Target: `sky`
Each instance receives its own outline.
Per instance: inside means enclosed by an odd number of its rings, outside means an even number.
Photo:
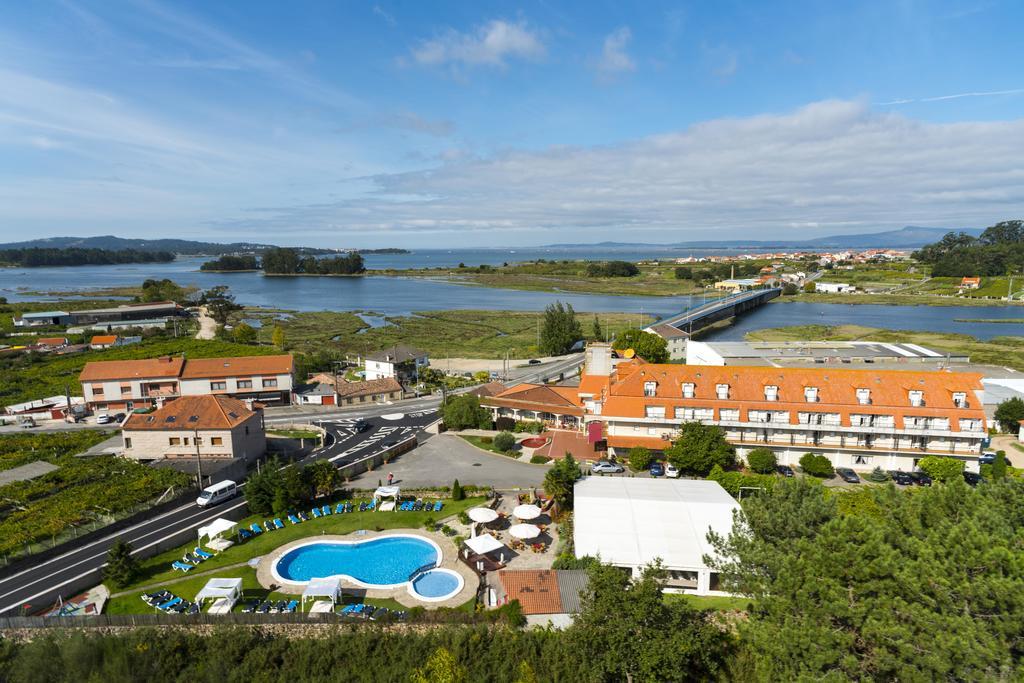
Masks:
[[[1024,27],[1024,4],[1015,0],[834,2],[535,2],[303,1],[162,2],[158,0],[42,1],[6,4],[0,28],[0,242],[61,235],[183,238],[336,247],[474,247],[612,241],[667,243],[699,239],[801,238],[892,229],[905,226],[982,227],[1024,215],[1024,72],[1018,37]]]

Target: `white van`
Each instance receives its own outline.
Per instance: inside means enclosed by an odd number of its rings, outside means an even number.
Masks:
[[[236,482],[229,480],[225,480],[204,488],[195,502],[201,507],[209,507],[215,505],[232,498],[238,493]]]

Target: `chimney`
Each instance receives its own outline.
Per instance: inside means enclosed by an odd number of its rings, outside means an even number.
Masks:
[[[587,346],[586,350],[585,367],[586,374],[605,376],[610,376],[612,369],[612,353],[611,344],[606,342],[593,342]]]

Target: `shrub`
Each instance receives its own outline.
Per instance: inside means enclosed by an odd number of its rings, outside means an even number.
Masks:
[[[533,464],[545,464],[550,463],[551,459],[545,456],[541,455],[533,455],[529,461]]]
[[[516,444],[516,438],[511,432],[503,431],[494,437],[493,442],[494,446],[498,449],[504,451],[512,450]]]
[[[103,569],[103,579],[110,582],[117,588],[123,588],[134,582],[138,575],[140,567],[137,558],[132,554],[132,548],[130,544],[124,541],[118,540],[113,543],[108,552],[107,559],[107,564]]]
[[[630,469],[634,471],[644,471],[650,467],[653,457],[650,450],[644,447],[635,447],[629,450],[628,461]]]
[[[886,472],[879,467],[876,466],[867,478],[870,482],[881,483],[887,481],[890,477]]]
[[[928,456],[918,461],[918,467],[932,478],[939,481],[946,482],[961,478],[964,470],[964,462],[953,458],[934,456]]]
[[[435,526],[436,526],[436,522],[433,516],[429,516],[424,520],[423,527],[428,530],[434,530]]]
[[[453,483],[451,492],[452,500],[455,501],[460,501],[465,499],[465,494],[462,487],[457,478]]]
[[[996,453],[995,458],[991,466],[991,479],[996,480],[1005,478],[1007,474],[1007,463],[1005,451],[999,449]]]
[[[748,495],[758,489],[764,492],[770,492],[777,480],[775,476],[762,474],[747,474],[737,471],[726,471],[719,465],[715,465],[707,477],[708,480],[717,481],[728,493],[737,498],[745,488]]]
[[[442,533],[447,536],[453,536],[456,534],[455,530],[445,523],[441,528]]]
[[[827,457],[823,455],[816,455],[812,453],[806,453],[799,461],[801,469],[808,475],[824,478],[831,478],[834,474],[834,469],[831,463]]]
[[[749,468],[755,472],[763,474],[773,473],[777,466],[777,458],[774,452],[766,448],[756,448],[749,453],[746,458]]]
[[[521,421],[516,421],[512,431],[519,433],[525,432],[529,433],[538,434],[542,432],[544,425],[538,421]]]
[[[481,443],[488,444],[488,445],[493,444],[494,440],[494,438],[489,436],[482,436],[484,437],[480,437],[480,439]]]
[[[457,517],[460,523],[466,525],[470,524],[471,520],[466,511],[460,511]]]

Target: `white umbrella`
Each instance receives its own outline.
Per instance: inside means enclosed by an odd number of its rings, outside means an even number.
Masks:
[[[528,524],[518,524],[509,528],[510,535],[523,540],[535,538],[540,535],[540,530],[536,525]]]
[[[467,514],[471,520],[481,523],[488,523],[492,522],[498,518],[498,513],[494,510],[487,508],[478,507],[468,510]]]
[[[541,511],[538,506],[531,504],[523,504],[518,506],[513,510],[513,514],[516,518],[526,520],[535,519],[541,515]]]

